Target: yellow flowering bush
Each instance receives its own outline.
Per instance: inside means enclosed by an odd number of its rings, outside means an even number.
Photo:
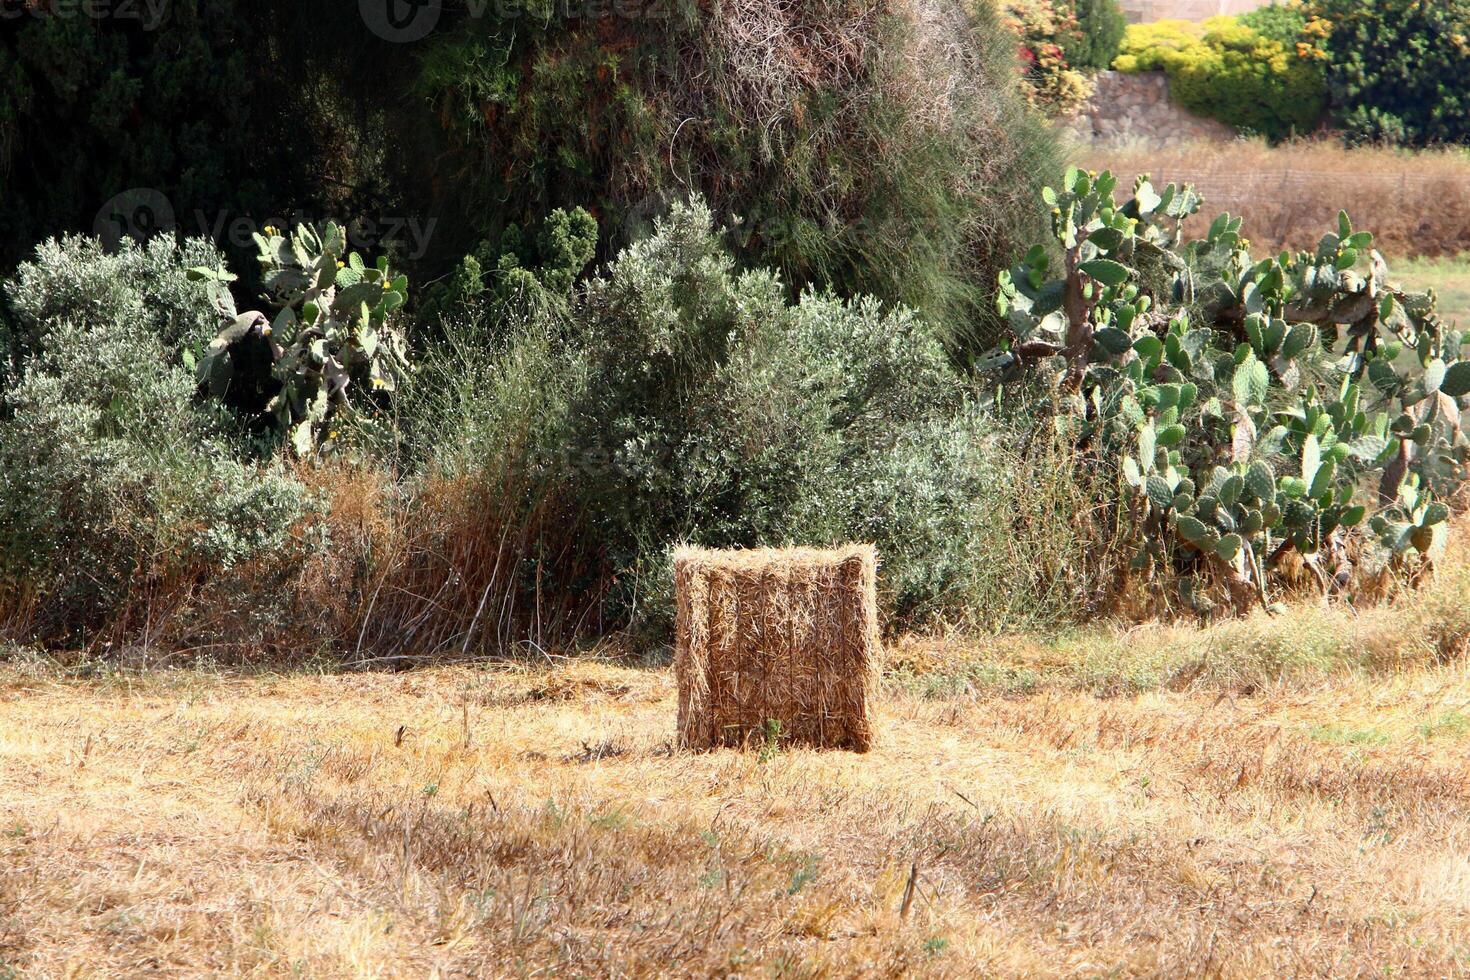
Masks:
[[[1166,71],[1172,96],[1189,111],[1214,118],[1240,129],[1278,139],[1315,129],[1326,110],[1326,86],[1317,57],[1300,55],[1295,46],[1250,26],[1246,18],[1215,17],[1198,24],[1176,19],[1129,27],[1114,67],[1121,72]]]

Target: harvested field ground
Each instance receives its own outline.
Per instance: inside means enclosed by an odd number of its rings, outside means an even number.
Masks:
[[[1205,198],[1205,207],[1189,230],[1199,235],[1222,210],[1245,217],[1244,234],[1262,248],[1313,248],[1323,233],[1335,229],[1338,210],[1346,207],[1357,228],[1375,232],[1378,248],[1390,257],[1455,256],[1470,250],[1470,155],[1463,149],[1417,152],[1394,149],[1363,148],[1346,150],[1334,140],[1305,141],[1272,147],[1261,141],[1240,140],[1236,142],[1157,146],[1145,143],[1087,145],[1073,153],[1079,165],[1092,169],[1112,169],[1127,186],[1136,174],[1147,171],[1159,182],[1194,183]]]
[[[340,976],[821,975],[1448,975],[1470,972],[1470,679],[1464,658],[1466,574],[1458,564],[1404,608],[1363,613],[1313,607],[1207,628],[1157,627],[981,645],[911,641],[895,648],[880,716],[882,739],[871,755],[755,747],[698,754],[673,752],[675,695],[671,671],[582,660],[551,666],[449,667],[394,674],[237,675],[197,669],[101,673],[15,656],[0,672],[0,975],[87,976],[215,974]]]
[[[1461,329],[1470,329],[1470,255],[1461,255],[1456,257],[1426,258],[1407,260],[1388,260],[1394,277],[1412,289],[1434,288],[1439,296],[1439,308],[1449,320],[1457,322]]]

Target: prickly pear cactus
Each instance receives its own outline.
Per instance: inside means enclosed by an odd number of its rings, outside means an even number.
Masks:
[[[1120,203],[1113,175],[1068,171],[1062,191],[1044,191],[1063,265],[1054,276],[1052,252],[1039,245],[1000,280],[999,309],[1010,326],[1011,339],[982,362],[1007,380],[1040,373],[1048,377],[1084,452],[1107,453],[1121,470],[1126,515],[1140,547],[1133,568],[1148,574],[1167,567],[1179,576],[1187,601],[1204,612],[1220,598],[1236,611],[1270,603],[1276,570],[1293,552],[1328,594],[1349,591],[1357,573],[1379,571],[1391,564],[1421,564],[1441,546],[1449,510],[1441,500],[1461,484],[1470,447],[1460,426],[1470,390],[1470,361],[1462,360],[1465,338],[1437,318],[1433,294],[1412,295],[1394,286],[1368,232],[1354,232],[1346,213],[1314,251],[1254,258],[1237,218],[1222,214],[1201,240],[1182,242],[1182,223],[1202,205],[1192,187],[1156,189],[1143,177]]]
[[[346,236],[341,226],[329,222],[318,229],[302,224],[285,236],[270,226],[255,236],[270,301],[278,309],[273,318],[259,311],[237,313],[227,284],[236,278],[222,269],[193,268],[190,276],[212,283],[211,295],[227,323],[196,364],[198,377],[215,397],[223,396],[234,376],[231,349],[254,333],[268,341],[273,375],[280,387],[266,408],[299,456],[330,450],[336,439],[335,426],[354,410],[349,396],[353,384],[372,392],[392,393],[409,370],[404,340],[390,322],[390,315],[407,301],[407,277],[393,274],[385,258],[369,267],[357,253],[346,253]]]

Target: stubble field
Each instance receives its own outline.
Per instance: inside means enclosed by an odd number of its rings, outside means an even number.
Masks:
[[[200,669],[98,674],[17,658],[0,678],[0,972],[23,976],[199,975],[422,976],[1284,975],[1451,974],[1470,972],[1470,678],[1463,663],[1462,578],[1449,576],[1402,617],[1311,609],[1224,626],[1093,633],[1058,644],[908,642],[892,651],[880,748],[867,756],[762,746],[692,755],[672,750],[674,691],[670,670],[587,661],[505,667],[459,666],[393,674],[237,675]]]

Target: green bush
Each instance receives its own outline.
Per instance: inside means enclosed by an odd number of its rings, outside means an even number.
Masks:
[[[675,205],[651,236],[625,249],[606,271],[569,295],[565,315],[547,319],[532,310],[509,326],[448,324],[448,339],[425,355],[425,373],[410,390],[411,414],[435,418],[419,429],[432,469],[495,488],[499,521],[516,512],[505,538],[531,542],[525,554],[542,594],[610,592],[600,620],[666,627],[672,614],[668,557],[685,540],[716,547],[874,541],[884,559],[884,611],[895,626],[946,620],[996,627],[1068,616],[1083,603],[1074,571],[1090,566],[1078,543],[1070,470],[1045,441],[1024,451],[1017,433],[983,404],[952,365],[934,328],[906,309],[809,290],[793,302],[779,276],[768,270],[741,271],[706,205]],[[575,527],[550,537],[535,530],[549,508]],[[483,356],[480,339],[500,334],[484,370],[464,366]],[[588,556],[597,556],[602,570],[588,579]],[[1025,432],[1047,423],[1027,417]]]
[[[1104,70],[1110,68],[1114,60],[1118,56],[1127,27],[1127,21],[1116,0],[1074,0],[1072,5],[1076,22],[1076,29],[1062,37],[1061,44],[1067,61],[1074,67],[1091,70]]]
[[[1295,46],[1273,39],[1232,18],[1219,17],[1197,25],[1168,21],[1130,27],[1115,66],[1122,71],[1164,70],[1168,74],[1171,95],[1184,107],[1199,115],[1214,118],[1242,130],[1278,140],[1315,129],[1325,112],[1326,87],[1321,67],[1309,53],[1299,53]]]
[[[220,262],[219,251],[205,241],[159,237],[141,248],[130,240],[111,252],[97,239],[72,235],[63,241],[49,240],[36,248],[33,260],[20,266],[4,292],[12,308],[9,326],[0,325],[0,391],[4,391],[8,379],[17,379],[26,363],[44,348],[48,332],[63,321],[118,320],[133,324],[161,343],[175,363],[182,363],[187,354],[199,354],[217,329],[218,314],[211,308],[205,292],[181,272],[189,266]]]
[[[1327,74],[1334,114],[1350,141],[1421,145],[1470,142],[1470,7],[1470,0],[1371,0],[1317,0],[1310,6],[1315,17],[1306,30],[1327,55]]]
[[[907,303],[961,337],[996,328],[986,290],[1015,249],[1021,222],[1033,220],[1020,200],[1041,174],[1059,170],[1055,138],[1025,105],[1016,83],[1015,41],[988,5],[945,0],[925,15],[896,2],[858,8],[831,0],[806,0],[780,9],[759,5],[706,12],[687,4],[657,4],[664,17],[607,17],[595,30],[550,11],[503,20],[490,16],[451,23],[425,43],[416,92],[443,126],[450,147],[440,155],[413,153],[415,166],[439,168],[418,180],[450,196],[435,203],[442,213],[471,215],[479,227],[461,254],[554,210],[585,205],[599,220],[602,257],[649,233],[651,218],[694,189],[718,204],[740,261],[777,268],[793,295],[810,284]],[[769,32],[766,17],[780,18],[781,30]],[[481,277],[491,274],[484,258],[476,255]]]
[[[1314,61],[1298,56],[1291,48],[1242,26],[1220,26],[1207,32],[1202,47],[1175,57],[1168,64],[1171,91],[1188,110],[1211,116],[1236,128],[1278,139],[1309,132],[1318,126],[1325,108],[1325,92],[1322,72]]]
[[[1296,45],[1303,41],[1304,32],[1309,19],[1308,12],[1302,0],[1290,0],[1284,3],[1272,3],[1237,16],[1238,23],[1256,32],[1267,39],[1279,42],[1291,50],[1296,50]]]
[[[130,600],[160,587],[222,570],[281,546],[306,503],[300,486],[293,480],[236,460],[229,418],[217,407],[200,404],[187,358],[213,328],[214,313],[203,288],[187,279],[187,264],[220,261],[219,253],[206,243],[157,239],[144,250],[127,243],[117,255],[105,254],[95,240],[71,238],[45,243],[6,288],[15,314],[0,339],[10,369],[0,389],[0,607],[28,619],[29,639],[72,640],[109,622]]]
[[[429,317],[469,318],[489,322],[519,318],[530,312],[548,315],[566,305],[571,289],[594,258],[598,237],[598,223],[585,209],[579,207],[569,210],[558,208],[545,217],[534,235],[517,225],[503,230],[497,244],[485,239],[475,251],[464,256],[449,279],[431,288],[424,312]]]
[[[649,569],[644,580],[667,580],[662,564],[670,546],[685,539],[716,547],[874,540],[886,558],[890,608],[899,618],[917,617],[953,587],[976,535],[973,514],[961,505],[982,475],[992,476],[963,422],[966,393],[933,332],[907,311],[885,312],[874,299],[845,302],[825,293],[807,292],[792,306],[779,279],[766,270],[740,273],[712,227],[711,213],[699,203],[675,209],[654,236],[627,249],[580,300],[585,323],[579,335],[593,369],[577,417],[586,421],[575,446],[582,457],[605,461],[584,483],[582,503],[620,567]]]

